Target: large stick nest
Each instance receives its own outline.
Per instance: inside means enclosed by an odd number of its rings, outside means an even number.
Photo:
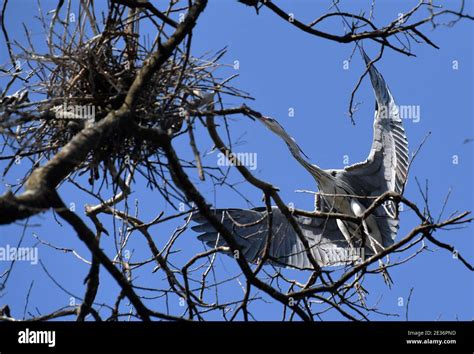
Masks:
[[[161,37],[167,37],[161,32],[153,44],[140,43],[144,37],[139,34],[140,13],[131,13],[123,20],[124,9],[116,8],[110,10],[102,32],[95,29],[97,22],[87,31],[84,24],[78,23],[73,31],[71,22],[60,21],[55,15],[48,23],[44,17],[40,18],[43,28],[50,28],[46,33],[47,54],[40,54],[33,46],[28,30],[29,48],[15,43],[21,52],[16,56],[23,62],[21,71],[14,74],[23,80],[23,86],[35,101],[3,107],[9,114],[21,116],[23,120],[17,125],[14,144],[18,146],[15,153],[36,152],[49,159],[83,129],[97,123],[109,113],[121,106],[128,91],[144,62],[152,52],[159,50]],[[185,41],[183,48],[177,48],[171,57],[151,79],[137,100],[132,119],[143,127],[159,127],[178,136],[188,127],[183,124],[187,111],[197,99],[197,93],[216,89],[216,82],[213,73],[220,65],[216,62],[224,55],[225,50],[199,58],[189,56],[190,43]],[[90,183],[99,178],[99,166],[105,167],[108,162],[126,160],[134,165],[147,164],[150,156],[160,154],[155,148],[135,139],[125,131],[117,131],[98,149],[92,152],[88,158],[81,166],[81,173],[90,172]],[[237,90],[222,84],[219,90],[223,93],[238,94]]]

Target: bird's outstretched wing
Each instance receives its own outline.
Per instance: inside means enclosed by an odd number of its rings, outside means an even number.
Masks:
[[[408,143],[398,108],[385,80],[372,63],[368,69],[376,100],[376,109],[374,121],[374,129],[372,146],[368,158],[364,161],[347,167],[340,172],[340,176],[353,187],[357,195],[372,196],[378,196],[387,191],[392,191],[402,194],[407,178],[409,162]],[[392,230],[391,239],[395,236],[398,226],[396,207],[394,203],[388,202],[376,212],[379,218],[387,217],[393,220],[386,222],[388,228]],[[361,49],[366,65],[369,66],[370,60],[365,52]],[[387,243],[393,243],[387,238]],[[370,204],[371,200],[364,203]]]
[[[321,266],[333,266],[345,264],[358,260],[359,256],[354,249],[350,248],[333,219],[325,219],[300,216],[295,217],[308,243],[316,262]],[[257,208],[255,209],[219,209],[214,211],[217,217],[234,236],[236,241],[241,247],[247,262],[258,263],[262,256],[266,245],[268,225],[267,213],[265,208]],[[302,269],[313,269],[302,243],[286,218],[277,207],[272,207],[272,225],[271,242],[269,250],[269,262],[278,266],[284,266]],[[197,237],[210,247],[225,246],[226,244],[223,239],[207,221],[204,217],[197,214],[192,219],[200,225],[193,226],[192,230],[203,233]]]

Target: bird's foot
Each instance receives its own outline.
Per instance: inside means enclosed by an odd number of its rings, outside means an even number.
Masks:
[[[365,303],[366,296],[368,293],[368,292],[362,285],[358,280],[355,284],[355,289],[359,298],[360,303],[364,306],[366,306],[366,301]]]
[[[387,269],[386,264],[384,264],[380,259],[379,262],[379,266],[380,272],[381,272],[385,282],[390,289],[392,287],[390,286],[394,283]]]

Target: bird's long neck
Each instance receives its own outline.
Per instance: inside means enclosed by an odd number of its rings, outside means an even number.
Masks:
[[[298,162],[315,178],[319,187],[321,184],[321,182],[331,178],[331,177],[326,171],[322,170],[318,165],[312,164],[308,161],[302,156],[304,154],[300,148],[290,136],[286,135],[283,137],[291,153]]]

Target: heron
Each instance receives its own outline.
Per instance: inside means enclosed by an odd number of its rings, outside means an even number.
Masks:
[[[263,116],[256,118],[285,142],[291,154],[314,179],[318,189],[315,202],[317,211],[335,212],[358,217],[373,203],[374,199],[389,191],[402,194],[407,180],[409,164],[408,142],[398,109],[391,92],[383,77],[362,48],[360,48],[375,95],[375,111],[373,125],[373,139],[371,149],[366,160],[340,169],[323,169],[310,161],[296,142],[275,119]],[[398,206],[394,201],[390,200],[379,206],[360,224],[340,219],[294,215],[315,260],[322,267],[346,264],[380,252],[393,243],[399,228]],[[248,262],[257,263],[261,261],[267,238],[271,235],[267,262],[278,266],[302,269],[315,270],[308,257],[305,247],[286,217],[277,206],[273,206],[270,211],[272,215],[272,231],[268,233],[268,211],[266,207],[247,209],[214,209],[215,213],[223,224],[233,235]],[[203,216],[197,214],[192,219],[198,224],[191,228],[201,234],[197,237],[211,247],[226,246],[225,242]]]

